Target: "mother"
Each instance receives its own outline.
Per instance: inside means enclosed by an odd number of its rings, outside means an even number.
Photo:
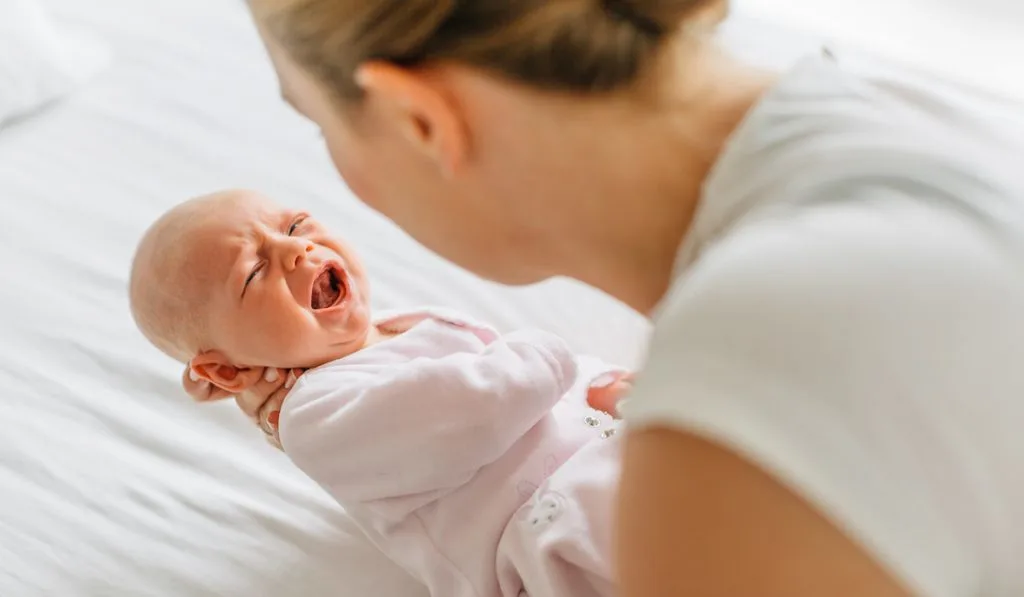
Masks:
[[[923,88],[889,78],[856,75],[829,56],[811,57],[789,73],[768,74],[739,63],[716,48],[710,35],[727,5],[713,0],[253,0],[253,9],[289,102],[321,128],[335,165],[356,194],[436,252],[489,279],[516,285],[567,275],[604,290],[656,321],[648,365],[634,390],[620,501],[618,571],[624,596],[1019,595],[1024,591],[1024,474],[1019,455],[1024,452],[1024,309],[1023,212],[1010,156],[1021,148],[994,148],[1000,140]],[[252,414],[262,398],[251,396],[239,402]]]

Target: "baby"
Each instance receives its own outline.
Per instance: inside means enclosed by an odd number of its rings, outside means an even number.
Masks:
[[[344,507],[373,543],[440,597],[609,596],[615,593],[610,559],[612,502],[619,471],[617,421],[587,404],[587,392],[625,374],[595,359],[574,355],[558,337],[534,330],[500,334],[488,326],[452,313],[427,309],[371,319],[366,274],[352,250],[307,214],[282,209],[253,192],[228,191],[190,201],[166,213],[148,230],[136,253],[130,283],[131,309],[141,331],[158,349],[190,366],[192,374],[229,393],[240,393],[259,381],[265,368],[306,369],[284,400],[269,429],[291,460]]]

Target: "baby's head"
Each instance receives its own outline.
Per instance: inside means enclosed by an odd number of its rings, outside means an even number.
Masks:
[[[131,311],[140,330],[160,351],[189,364],[195,374],[229,391],[237,392],[253,381],[251,373],[264,367],[310,368],[350,354],[363,348],[371,328],[367,280],[355,253],[307,214],[280,208],[266,198],[249,191],[233,190],[193,199],[170,210],[147,231],[136,252],[130,279]]]

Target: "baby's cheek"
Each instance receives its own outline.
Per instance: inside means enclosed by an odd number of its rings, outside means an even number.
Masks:
[[[256,345],[260,346],[263,358],[259,362],[260,364],[271,365],[284,368],[289,367],[302,367],[307,366],[308,354],[311,346],[315,340],[310,332],[311,325],[304,313],[293,307],[279,309],[285,313],[276,314],[264,329]]]
[[[299,331],[293,330],[285,342],[280,345],[279,350],[280,362],[287,367],[305,369],[321,365],[325,362],[322,356],[324,341],[314,333],[303,333]]]

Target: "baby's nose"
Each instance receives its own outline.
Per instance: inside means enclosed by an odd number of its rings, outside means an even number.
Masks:
[[[286,245],[285,249],[282,253],[283,261],[283,265],[289,270],[294,270],[306,258],[307,254],[314,250],[314,246],[307,241],[296,239]]]

